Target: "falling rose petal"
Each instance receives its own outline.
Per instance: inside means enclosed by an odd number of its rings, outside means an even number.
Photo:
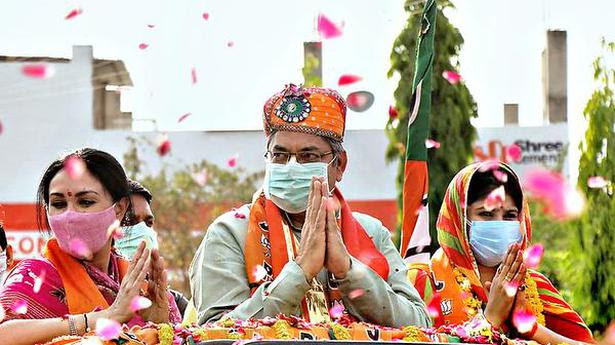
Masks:
[[[508,161],[513,162],[520,162],[522,158],[522,151],[521,147],[515,144],[513,144],[506,147],[506,154]]]
[[[360,297],[364,295],[364,290],[362,289],[354,289],[356,290],[352,290],[348,295],[349,299],[355,299]]]
[[[457,73],[453,71],[447,70],[445,70],[442,75],[444,79],[446,79],[449,83],[453,85],[459,83],[461,80],[461,76]]]
[[[148,48],[149,46],[148,44],[144,43],[140,43],[138,46],[139,49],[144,50]]]
[[[234,217],[238,219],[246,219],[246,215],[242,213],[236,212],[235,211]]]
[[[149,308],[152,304],[151,300],[143,296],[135,296],[131,301],[130,306],[130,310],[134,312],[145,309]]]
[[[440,143],[434,140],[430,139],[426,139],[425,144],[426,148],[428,149],[433,148],[437,149],[440,148]]]
[[[344,75],[340,76],[338,80],[338,86],[343,86],[351,84],[359,81],[363,79],[359,76],[347,74]]]
[[[232,47],[233,47],[235,43],[233,42],[235,41],[228,41],[227,43],[227,47],[231,48]]]
[[[392,120],[397,118],[398,116],[398,110],[393,106],[391,105],[390,104],[388,114],[389,112],[389,118]]]
[[[487,171],[499,169],[500,163],[497,159],[490,159],[488,160],[482,161],[480,166],[478,170],[481,172],[485,172]]]
[[[26,314],[28,309],[27,302],[24,300],[20,299],[13,303],[13,304],[11,307],[11,309],[13,313],[23,315],[21,314]]]
[[[236,167],[237,163],[238,156],[237,155],[231,156],[233,157],[228,158],[227,162],[227,166],[231,168],[232,168]]]
[[[357,91],[349,94],[346,99],[347,104],[350,109],[356,112],[363,112],[369,109],[373,104],[375,99],[374,95],[370,92],[366,91]]]
[[[604,333],[603,344],[608,345],[615,345],[615,321],[611,321],[610,325],[608,327]],[[2,312],[0,309],[0,313]]]
[[[44,270],[42,270],[40,274],[34,278],[33,291],[35,293],[39,293],[46,276],[46,271]]]
[[[196,84],[197,82],[197,75],[196,68],[193,67],[191,70],[191,76],[192,84]]]
[[[52,77],[55,73],[53,66],[45,64],[27,64],[22,66],[21,70],[23,74],[29,77],[39,79],[44,79]]]
[[[511,282],[507,282],[505,286],[505,291],[508,296],[511,297],[515,296],[518,290],[519,286],[519,282],[515,281],[509,281]]]
[[[609,181],[605,179],[601,176],[593,176],[588,178],[587,184],[589,188],[601,189],[606,187],[609,183]]]
[[[518,310],[513,313],[513,324],[516,328],[519,333],[524,334],[530,332],[534,326],[536,322],[536,317],[531,313],[527,311],[522,310]]]
[[[78,239],[72,239],[69,244],[69,250],[73,253],[74,253],[81,258],[87,258],[91,257],[92,253],[88,247],[82,240]]]
[[[115,239],[120,239],[124,237],[124,234],[123,229],[120,225],[119,219],[118,221],[117,219],[109,226],[108,230],[108,234]]]
[[[533,198],[543,201],[545,206],[545,213],[559,220],[566,219],[578,216],[583,212],[585,205],[585,200],[583,194],[576,188],[567,183],[565,178],[559,173],[540,168],[529,171],[524,174],[523,189]]]
[[[0,122],[0,136],[2,134],[3,130],[3,125],[1,121]]]
[[[500,182],[503,183],[507,183],[508,177],[508,176],[505,172],[498,170],[493,170],[493,174],[496,179]]]
[[[65,16],[65,20],[68,20],[73,19],[84,12],[83,11],[81,8],[76,8],[72,10]]]
[[[526,267],[531,269],[535,269],[539,266],[543,256],[544,252],[544,246],[540,242],[529,247],[524,251],[523,255],[524,263]]]
[[[195,182],[201,186],[205,186],[207,182],[207,177],[208,177],[206,168],[201,171],[196,173],[191,174]]]
[[[80,157],[72,155],[65,159],[64,164],[64,168],[66,172],[70,179],[75,180],[80,178],[86,170],[86,166],[84,161]]]
[[[327,39],[338,37],[342,35],[342,31],[339,27],[323,14],[319,14],[318,18],[317,29],[322,38]]]
[[[208,12],[204,12],[202,15],[202,17],[206,22],[209,19],[210,15]]]
[[[169,139],[166,135],[163,135],[159,140],[157,147],[157,152],[159,156],[163,156],[169,153],[171,149],[171,143]]]
[[[193,115],[189,112],[184,114],[179,117],[177,122],[180,123],[185,120],[185,119],[191,115]]]
[[[330,308],[329,313],[331,317],[331,318],[336,319],[342,318],[344,310],[344,306],[342,304],[334,302],[334,306]]]
[[[103,340],[109,340],[116,339],[120,335],[121,329],[121,325],[117,322],[113,320],[104,318],[97,319],[96,325],[95,334]]]
[[[265,279],[267,275],[267,271],[263,266],[259,265],[257,265],[253,273],[255,280],[259,282],[264,280]]]
[[[490,192],[489,194],[485,200],[484,207],[487,211],[490,211],[503,205],[505,198],[505,189],[503,185],[502,185]]]

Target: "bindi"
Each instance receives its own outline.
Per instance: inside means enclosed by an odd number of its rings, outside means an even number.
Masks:
[[[70,192],[67,192],[67,196],[70,197],[72,197],[72,192],[68,191]]]

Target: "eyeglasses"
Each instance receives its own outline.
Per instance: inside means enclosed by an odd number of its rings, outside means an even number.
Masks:
[[[264,156],[270,162],[278,164],[285,164],[289,162],[291,156],[295,156],[297,162],[301,164],[308,163],[321,162],[323,157],[325,157],[334,153],[333,151],[329,151],[321,154],[317,152],[311,151],[304,151],[295,153],[280,151],[267,151]]]

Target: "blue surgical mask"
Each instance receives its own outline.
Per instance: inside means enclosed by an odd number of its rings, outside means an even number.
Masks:
[[[280,164],[268,162],[266,166],[266,171],[264,185],[264,192],[266,197],[271,200],[281,209],[291,214],[300,213],[306,210],[312,177],[323,177],[327,182],[328,172],[328,164],[323,162],[305,163],[301,164],[292,159],[286,164]]]
[[[513,243],[521,243],[522,237],[520,230],[520,225],[519,221],[472,221],[470,225],[469,238],[471,248],[478,263],[484,266],[493,267],[501,263],[504,259],[507,253],[509,246]]]
[[[115,240],[114,246],[118,252],[127,258],[132,259],[139,245],[144,240],[146,244],[146,248],[154,249],[158,248],[157,234],[153,228],[148,226],[145,222],[141,222],[132,226],[122,227],[124,235],[122,238]]]

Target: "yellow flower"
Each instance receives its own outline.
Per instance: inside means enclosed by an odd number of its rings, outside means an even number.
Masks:
[[[174,333],[173,327],[170,324],[164,323],[158,325],[158,335],[159,345],[173,345]]]
[[[276,337],[278,339],[292,339],[292,336],[289,329],[290,325],[287,321],[283,320],[277,320],[272,327],[275,331]]]
[[[347,340],[351,339],[349,331],[343,326],[333,322],[329,324],[331,328],[332,329],[335,336],[336,340]]]
[[[405,335],[403,339],[402,340],[406,342],[411,342],[424,341],[425,336],[424,334],[418,327],[414,326],[405,326],[402,330],[404,331]]]
[[[544,307],[540,299],[538,291],[536,282],[532,279],[530,274],[527,273],[524,281],[526,286],[525,293],[525,299],[533,315],[535,315],[539,324],[545,326],[545,318],[543,312]]]

